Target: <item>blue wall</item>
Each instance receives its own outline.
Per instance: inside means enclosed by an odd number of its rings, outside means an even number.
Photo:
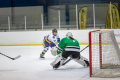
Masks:
[[[80,4],[85,3],[109,3],[110,1],[113,2],[120,2],[120,0],[0,0],[0,7],[16,7],[29,6],[40,6],[45,5],[43,6],[57,5],[69,3],[72,4],[78,4],[82,3]]]
[[[49,2],[47,2],[47,5],[57,5],[69,3],[70,4],[78,4],[87,3],[85,4],[90,3],[92,3],[90,4],[95,3],[109,3],[110,1],[113,2],[118,2],[119,1],[120,3],[120,0],[49,0]]]
[[[0,0],[0,7],[17,7],[30,6],[36,6],[43,5],[42,3],[40,4],[35,3],[37,2],[32,2],[35,0],[31,1],[33,0]]]
[[[38,4],[36,4],[36,3],[29,0],[11,0],[12,4],[13,2],[12,7],[16,7],[27,6],[38,6]]]
[[[0,7],[11,7],[11,0],[0,0]]]

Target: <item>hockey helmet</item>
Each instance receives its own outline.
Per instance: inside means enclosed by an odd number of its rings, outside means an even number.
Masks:
[[[53,29],[52,32],[52,33],[56,32],[57,34],[57,29]]]
[[[73,37],[72,33],[70,32],[69,32],[65,35],[68,37]]]

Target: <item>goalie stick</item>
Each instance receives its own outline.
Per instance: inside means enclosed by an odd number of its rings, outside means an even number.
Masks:
[[[68,62],[72,60],[72,58],[69,59],[65,62],[61,65],[64,65],[68,63]],[[88,46],[89,48],[89,45],[87,46],[83,49],[79,52],[81,52],[87,48]]]
[[[20,55],[19,55],[14,58],[12,58],[0,52],[0,54],[13,60],[15,60],[21,57]]]

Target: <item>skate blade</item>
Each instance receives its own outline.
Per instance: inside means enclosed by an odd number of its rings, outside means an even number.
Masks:
[[[39,58],[39,60],[45,60],[45,58]]]

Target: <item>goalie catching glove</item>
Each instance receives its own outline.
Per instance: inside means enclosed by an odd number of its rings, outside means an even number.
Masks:
[[[57,55],[57,50],[56,46],[54,47],[52,47],[51,52],[52,55],[55,56]]]

